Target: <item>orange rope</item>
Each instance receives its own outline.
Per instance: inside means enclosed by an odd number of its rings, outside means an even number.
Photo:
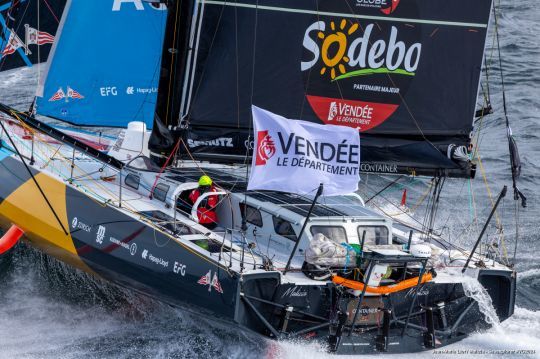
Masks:
[[[366,292],[374,294],[387,294],[396,292],[404,290],[410,288],[417,286],[419,277],[414,277],[391,285],[378,287],[366,286]],[[335,284],[344,286],[351,289],[358,290],[363,290],[365,286],[363,283],[357,281],[346,279],[342,277],[336,275],[332,277],[332,280]],[[421,284],[431,281],[433,277],[431,273],[427,273],[422,276]]]

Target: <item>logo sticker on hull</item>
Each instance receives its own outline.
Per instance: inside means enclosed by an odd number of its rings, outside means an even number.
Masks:
[[[106,231],[106,227],[105,227],[101,225],[98,228],[96,236],[96,241],[98,244],[102,244],[105,236]]]
[[[132,256],[136,254],[137,250],[137,245],[136,243],[132,243],[130,247],[130,253]]]
[[[147,260],[158,265],[168,268],[169,261],[167,261],[161,258],[157,257],[153,255],[146,249],[144,249],[141,254],[142,259]]]
[[[71,225],[74,230],[81,230],[85,232],[90,233],[92,228],[93,227],[85,223],[78,219],[78,217],[74,217],[72,220]]]
[[[218,292],[219,293],[223,293],[223,290],[219,281],[218,278],[217,272],[214,273],[212,278],[212,272],[210,269],[206,274],[199,279],[197,283],[201,285],[208,286],[208,291],[211,292],[212,288]]]

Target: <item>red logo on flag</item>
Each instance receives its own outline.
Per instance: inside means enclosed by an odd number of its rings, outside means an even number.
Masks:
[[[223,293],[223,290],[219,281],[217,273],[218,272],[214,273],[214,275],[212,278],[212,272],[210,269],[208,273],[207,273],[198,280],[197,283],[201,285],[208,285],[208,290],[210,293],[213,287],[218,293]]]
[[[261,165],[265,165],[267,161],[275,154],[276,150],[273,140],[269,134],[267,130],[263,131],[258,131],[257,138],[256,161],[256,166]]]

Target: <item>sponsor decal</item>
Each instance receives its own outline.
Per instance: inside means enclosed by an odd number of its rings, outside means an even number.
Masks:
[[[117,96],[118,94],[117,87],[113,86],[108,86],[104,87],[101,87],[100,90],[100,95],[103,97],[113,96]]]
[[[141,88],[137,87],[135,92],[139,94],[143,94],[144,95],[153,93],[157,93],[158,92],[158,88],[157,87],[145,88]]]
[[[130,252],[131,255],[135,255],[137,251],[137,244],[135,243],[129,244],[117,239],[117,238],[111,236],[109,239],[110,242],[116,244],[116,245],[125,249]]]
[[[363,172],[389,173],[398,173],[398,167],[396,164],[374,163],[361,163],[360,166],[360,171]]]
[[[378,313],[379,309],[374,307],[364,306],[362,306],[359,311],[359,316],[360,314],[363,318],[364,317],[370,314],[374,314]],[[353,316],[356,312],[357,311],[355,307],[352,311]]]
[[[347,143],[334,144],[329,142],[319,141],[310,141],[310,139],[291,133],[277,132],[278,142],[278,148],[280,153],[276,163],[276,167],[297,167],[311,169],[338,175],[358,175],[359,155],[359,146]],[[255,164],[257,165],[266,165],[266,159],[263,163]],[[330,164],[337,161],[337,165]],[[314,157],[312,159],[306,157],[306,156]],[[345,164],[354,164],[352,166]],[[341,163],[345,165],[338,165]]]
[[[288,289],[283,293],[281,297],[282,299],[286,297],[306,297],[308,293],[306,292],[308,291],[303,290],[299,287],[297,286],[295,286]]]
[[[144,249],[141,255],[142,258],[158,265],[162,266],[166,268],[168,267],[169,262],[164,260],[164,259],[157,257],[153,255],[146,249]]]
[[[59,88],[53,95],[49,100],[51,102],[58,101],[63,99],[66,101],[64,102],[69,102],[69,98],[76,100],[80,99],[84,99],[84,96],[69,86],[67,86],[67,90],[65,93],[62,87]]]
[[[414,43],[409,45],[398,39],[399,30],[394,26],[391,27],[389,39],[375,39],[371,37],[374,30],[374,24],[370,24],[365,27],[362,35],[358,34],[360,28],[358,23],[351,23],[344,19],[340,21],[330,21],[330,26],[324,21],[317,21],[307,28],[304,36],[303,45],[306,51],[311,53],[312,60],[301,63],[301,70],[306,71],[314,67],[318,67],[320,76],[327,76],[333,81],[354,77],[385,73],[414,76],[420,60],[422,47],[421,43]]]
[[[244,141],[244,145],[247,150],[252,150],[254,145],[254,141],[252,137],[250,135],[249,138]]]
[[[276,153],[276,148],[273,139],[269,134],[267,129],[262,131],[258,131],[257,136],[257,141],[256,162],[256,166],[265,165],[268,160]]]
[[[400,105],[408,87],[419,66],[422,53],[422,43],[413,41],[421,36],[416,30],[399,25],[383,24],[376,25],[372,23],[362,24],[356,21],[338,19],[318,20],[307,27],[304,34],[303,43],[304,52],[300,66],[306,81],[314,81],[315,76],[320,78],[318,85],[306,95],[308,102],[319,119],[324,123],[352,127],[364,132],[380,125],[393,115]],[[357,6],[376,7],[389,13],[393,12],[400,1],[386,0],[357,0]],[[336,86],[338,86],[340,98],[336,98]],[[363,91],[361,98],[357,91]]]
[[[96,241],[98,244],[102,244],[105,236],[106,231],[106,227],[99,225],[96,236]]]
[[[118,136],[113,146],[113,151],[118,152],[122,149],[122,147],[125,137],[125,131],[121,131]]]
[[[213,277],[212,274],[212,270],[210,270],[198,280],[197,283],[201,285],[208,286],[208,291],[211,292],[213,288],[215,290],[219,293],[223,293],[223,290],[219,281],[218,277],[217,272],[213,273]]]
[[[180,276],[185,276],[187,267],[186,265],[180,263],[175,261],[174,264],[173,269],[173,273],[178,274],[182,275]]]
[[[388,15],[394,12],[397,8],[401,0],[356,0],[356,7],[363,7],[379,9],[383,13]]]
[[[234,147],[233,140],[232,138],[226,137],[222,137],[211,140],[198,140],[188,139],[188,145],[190,148],[194,148],[202,146],[217,147],[227,147],[231,148]]]
[[[90,233],[92,227],[86,224],[80,220],[76,217],[74,217],[71,224],[72,224],[72,228],[76,230],[80,230]]]
[[[326,124],[330,124],[346,126],[360,129],[360,131],[365,131],[377,126],[386,120],[398,107],[398,105],[350,100],[339,100],[325,97],[313,96],[307,95],[308,101],[315,112]]]
[[[130,249],[130,253],[132,256],[136,254],[137,250],[137,245],[136,243],[132,243],[130,246],[129,251]]]

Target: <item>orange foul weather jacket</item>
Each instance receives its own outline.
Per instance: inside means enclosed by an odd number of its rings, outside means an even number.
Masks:
[[[202,201],[197,210],[198,219],[200,224],[209,224],[217,222],[217,216],[215,210],[219,200],[217,195],[212,195],[207,197],[205,201]],[[190,201],[194,204],[201,195],[201,191],[198,189],[194,189],[189,196]],[[209,192],[215,192],[215,188],[212,186]]]

